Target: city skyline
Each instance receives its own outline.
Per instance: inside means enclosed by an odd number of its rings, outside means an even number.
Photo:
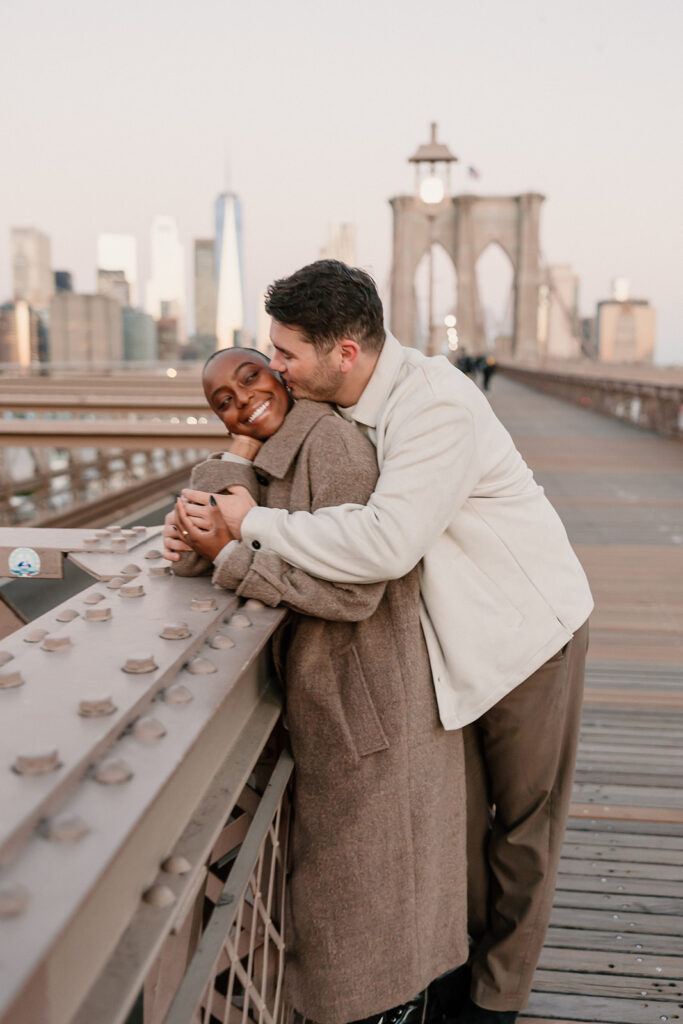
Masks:
[[[565,11],[527,0],[512,7],[496,0],[480,7],[438,2],[420,16],[434,21],[417,40],[413,5],[379,3],[370,9],[352,0],[342,10],[323,4],[313,9],[299,0],[284,9],[269,0],[258,11],[202,0],[190,18],[178,1],[131,6],[126,24],[108,26],[81,0],[58,9],[40,0],[30,12],[39,18],[35,71],[22,75],[19,53],[9,53],[0,73],[15,103],[5,104],[0,119],[4,137],[10,139],[0,195],[0,240],[16,225],[33,224],[52,238],[54,268],[73,270],[77,291],[96,291],[93,242],[99,230],[119,231],[143,240],[156,213],[168,212],[177,222],[186,254],[185,281],[191,295],[189,260],[193,240],[212,235],[212,198],[226,188],[240,195],[245,209],[246,326],[256,328],[257,295],[268,282],[317,257],[329,221],[356,224],[358,262],[374,274],[386,300],[391,256],[391,221],[388,198],[413,191],[407,156],[427,137],[430,120],[439,122],[439,135],[459,158],[452,191],[510,195],[533,189],[547,195],[540,228],[545,262],[570,265],[581,281],[580,312],[589,315],[610,294],[613,277],[629,277],[634,298],[648,298],[658,314],[658,361],[683,363],[682,304],[675,224],[680,216],[678,177],[682,143],[673,129],[681,70],[675,46],[682,17],[678,5],[662,0],[644,10],[637,2],[578,2]],[[17,38],[31,32],[28,11],[10,9],[8,30]],[[7,244],[0,244],[0,295],[9,297],[11,289]],[[149,275],[149,256],[141,247],[139,281]],[[44,117],[43,96],[49,82],[53,103]],[[225,181],[223,167],[230,157],[232,179]],[[471,165],[481,178],[465,177]],[[249,55],[259,54],[258,73]]]

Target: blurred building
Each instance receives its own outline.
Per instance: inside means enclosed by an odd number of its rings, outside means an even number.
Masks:
[[[10,363],[27,366],[41,357],[45,339],[45,328],[38,314],[29,306],[28,302],[21,299],[0,305],[0,363]]]
[[[349,223],[336,222],[328,224],[326,244],[320,249],[320,258],[338,260],[350,266],[356,266],[356,225]]]
[[[165,363],[173,363],[177,361],[179,357],[179,347],[178,322],[176,318],[169,316],[160,318],[156,323],[157,331],[157,342],[158,360]]]
[[[260,293],[257,314],[257,329],[255,343],[256,348],[269,358],[272,356],[274,350],[270,340],[270,334],[271,316],[266,312],[265,305],[265,292]]]
[[[647,300],[611,299],[597,303],[596,324],[596,334],[598,357],[602,362],[629,363],[653,363],[656,334],[656,313]]]
[[[54,296],[50,309],[50,360],[55,363],[82,364],[119,361],[123,359],[123,331],[121,306],[116,300],[104,295],[83,295],[64,291]]]
[[[216,325],[217,303],[217,288],[215,262],[215,248],[213,239],[194,241],[194,281],[195,327],[196,340],[202,351],[209,345],[209,353],[217,348]]]
[[[121,270],[104,270],[98,267],[97,276],[97,286],[98,294],[107,296],[114,299],[123,307],[129,307],[132,305],[131,298],[131,287],[125,276],[125,272]]]
[[[129,308],[122,308],[123,345],[124,360],[135,361],[156,361],[158,357],[157,326],[154,318],[140,310]]]
[[[215,200],[215,264],[217,295],[216,300],[216,321],[215,332],[219,349],[234,346],[235,332],[241,330],[244,326],[243,255],[242,248],[242,211],[240,199],[234,193],[223,193]]]
[[[186,308],[185,285],[184,250],[179,238],[178,229],[174,219],[168,216],[157,216],[153,222],[151,230],[151,276],[147,284],[146,293],[145,310],[157,321],[171,319],[176,320],[176,334],[180,342],[185,341],[185,312]]]
[[[579,278],[568,264],[548,266],[546,276],[546,281],[539,289],[538,335],[539,353],[546,358],[576,358],[581,355],[582,341],[578,309]]]
[[[51,266],[51,248],[49,236],[35,228],[11,228],[10,235],[13,298],[26,301],[34,309],[38,311],[47,310],[55,290],[53,273]]]
[[[106,233],[98,235],[97,242],[97,262],[98,276],[100,271],[121,273],[129,286],[129,298],[125,305],[138,306],[138,277],[137,240],[132,235]]]
[[[68,291],[73,291],[73,280],[72,273],[67,271],[54,271],[54,278],[55,292]]]

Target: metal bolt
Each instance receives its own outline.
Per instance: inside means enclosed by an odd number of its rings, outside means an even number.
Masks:
[[[79,612],[74,609],[64,609],[60,611],[56,617],[56,620],[60,622],[67,622],[72,621],[79,616]]]
[[[244,614],[237,612],[232,615],[228,622],[229,625],[238,628],[247,628],[252,626],[251,620]]]
[[[123,531],[120,525],[114,525],[106,528],[108,534],[113,535],[119,534]]]
[[[146,717],[138,720],[133,727],[132,734],[135,738],[141,742],[153,742],[163,737],[166,733],[166,729],[162,723],[157,719]]]
[[[66,814],[46,821],[41,826],[41,832],[44,837],[50,840],[65,843],[76,842],[85,836],[90,830],[86,823],[79,816]]]
[[[209,642],[209,646],[214,649],[229,649],[234,647],[235,645],[234,641],[228,636],[224,634],[216,633]]]
[[[60,767],[57,748],[50,751],[38,754],[24,755],[18,755],[15,760],[13,768],[17,774],[28,775],[36,775],[45,774],[55,770]]]
[[[6,665],[9,661],[13,660],[14,656],[11,652],[7,651],[0,651],[0,666]]]
[[[106,585],[108,589],[118,589],[126,582],[125,578],[118,576],[120,577],[114,577],[108,581]]]
[[[186,623],[166,623],[159,635],[161,638],[174,640],[177,639],[184,639],[190,636],[191,633]]]
[[[259,600],[255,599],[248,599],[242,607],[246,610],[250,610],[257,611],[262,610],[266,607],[264,603]]]
[[[191,869],[191,864],[187,859],[181,856],[172,856],[165,859],[161,866],[163,871],[169,874],[180,875],[188,873]]]
[[[0,673],[0,689],[7,689],[19,687],[25,683],[25,681],[20,671],[19,670],[11,672],[4,672]]]
[[[95,548],[99,546],[100,542],[100,538],[96,536],[84,538],[83,543],[84,548]]]
[[[48,631],[40,628],[37,628],[30,631],[23,637],[25,643],[39,643],[48,635]]]
[[[132,527],[133,533],[137,535],[143,535],[147,533],[147,527],[143,525],[136,525]]]
[[[144,558],[150,560],[157,559],[162,557],[162,553],[156,549],[151,549],[145,553]]]
[[[122,536],[126,538],[131,538],[135,536],[136,535],[134,530],[130,529],[123,529],[121,532]]]
[[[104,595],[98,592],[94,591],[89,594],[83,599],[85,604],[92,605],[96,604],[100,602],[105,599]]]
[[[41,649],[50,652],[58,652],[67,650],[72,644],[69,636],[51,635],[46,635],[41,644]]]
[[[110,606],[106,605],[102,605],[86,609],[84,615],[84,619],[88,621],[106,621],[112,619],[112,611]]]
[[[119,595],[125,598],[137,598],[145,595],[144,587],[140,584],[124,584],[119,589]]]
[[[138,575],[142,571],[141,567],[134,563],[128,563],[121,571],[121,576],[133,576]]]
[[[192,610],[202,612],[211,611],[216,609],[216,602],[214,598],[196,598],[191,600],[191,606]]]
[[[188,688],[181,684],[175,684],[166,690],[163,697],[164,701],[169,704],[183,704],[188,703],[194,700],[194,696]]]
[[[127,550],[127,540],[123,537],[112,537],[110,543],[110,547],[112,551],[116,551]]]
[[[217,670],[216,666],[209,660],[205,658],[197,657],[188,664],[187,669],[190,674],[214,674]]]
[[[129,674],[143,674],[155,671],[159,667],[155,661],[153,654],[149,653],[137,653],[127,658],[122,670]]]
[[[113,758],[103,761],[96,769],[94,773],[94,777],[96,781],[104,785],[117,785],[128,781],[132,778],[133,773],[129,765],[122,759]]]
[[[95,536],[100,539],[104,538],[108,539],[110,535],[108,530],[104,529],[95,531]]]
[[[29,893],[24,887],[18,884],[14,884],[0,889],[0,918],[9,918],[17,916],[24,912],[27,908],[30,901]]]
[[[158,908],[164,908],[174,903],[176,899],[175,895],[168,886],[157,884],[146,890],[143,896],[144,901],[149,904]]]
[[[157,566],[151,566],[148,571],[148,575],[151,577],[158,577],[167,576],[171,574],[170,566],[162,565]]]
[[[110,696],[105,697],[92,698],[81,700],[78,707],[78,713],[83,717],[103,717],[112,714],[117,709]]]

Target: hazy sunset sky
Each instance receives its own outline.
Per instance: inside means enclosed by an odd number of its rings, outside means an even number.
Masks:
[[[406,161],[437,120],[441,137],[461,159],[453,184],[483,194],[543,193],[542,246],[548,262],[570,263],[581,278],[581,311],[592,313],[596,300],[609,296],[612,277],[630,278],[633,297],[649,298],[658,311],[658,362],[683,362],[683,131],[683,4],[676,0],[573,0],[572,4],[535,0],[421,0],[343,0],[242,0],[121,0],[109,6],[86,0],[16,0],[4,6],[0,101],[0,302],[10,296],[9,227],[36,226],[51,235],[54,268],[73,270],[77,291],[95,288],[96,235],[102,231],[133,233],[138,239],[142,284],[148,271],[149,228],[156,213],[174,216],[186,247],[189,294],[193,238],[211,236],[213,197],[229,184],[244,203],[247,306],[254,327],[257,293],[270,281],[317,257],[331,220],[356,224],[358,263],[371,269],[385,292],[391,261],[390,196],[412,192],[413,173]],[[482,179],[465,183],[462,167],[478,168]]]

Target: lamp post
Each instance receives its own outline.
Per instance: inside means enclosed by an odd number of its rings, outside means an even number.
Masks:
[[[450,192],[450,165],[459,159],[452,154],[447,146],[437,141],[437,124],[432,121],[430,142],[419,146],[416,152],[408,160],[416,166],[416,181],[415,190],[420,202],[425,205],[428,224],[429,257],[428,264],[429,283],[427,355],[439,354],[434,319],[434,226],[438,208]]]

